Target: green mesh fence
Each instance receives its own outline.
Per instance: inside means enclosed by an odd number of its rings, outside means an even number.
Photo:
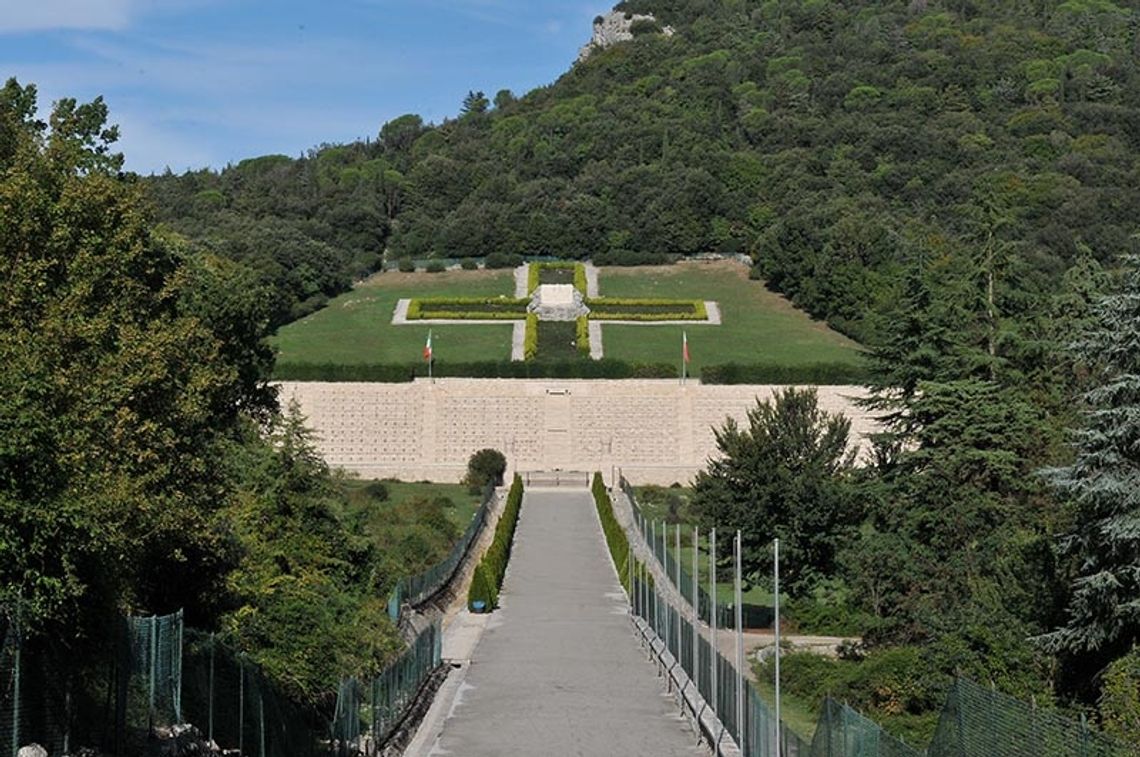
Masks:
[[[811,757],[919,757],[927,752],[912,747],[890,735],[877,724],[846,705],[827,697],[823,704],[823,708],[811,745]]]
[[[423,630],[404,653],[378,676],[365,683],[352,679],[342,682],[338,694],[335,713],[331,728],[332,743],[354,754],[373,754],[376,746],[388,741],[402,721],[421,688],[428,678],[441,664],[442,632],[438,621]]]
[[[985,754],[1000,757],[1120,757],[1140,754],[1140,745],[1127,745],[1091,730],[1086,722],[1074,720],[1039,708],[964,679],[958,679],[952,687],[939,721],[929,753],[930,757],[957,757],[961,755]]]
[[[315,707],[300,705],[267,678],[256,665],[217,636],[187,629],[184,653],[182,704],[187,721],[196,725],[202,733],[224,750],[235,750],[246,757],[303,757],[329,753],[327,719]]]
[[[183,616],[180,612],[168,616],[131,617],[126,619],[126,630],[130,664],[128,704],[130,708],[128,718],[135,723],[146,722],[152,727],[167,726],[182,722],[180,698],[183,631]]]
[[[635,528],[687,605],[680,612],[659,595],[650,582],[636,578],[631,593],[632,614],[644,619],[698,687],[704,701],[715,708],[721,721],[748,757],[901,757],[1119,757],[1140,755],[1140,746],[1125,745],[1091,729],[1086,722],[1063,717],[963,679],[953,682],[930,748],[923,749],[908,745],[847,705],[826,698],[810,745],[774,716],[750,682],[746,685],[743,729],[737,722],[735,665],[713,650],[707,639],[692,626],[694,595],[691,574],[676,562],[669,547],[676,535],[647,520],[638,508],[630,486],[623,478],[620,482],[634,510]],[[731,633],[735,624],[732,606],[715,604],[717,627]],[[698,586],[695,598],[700,622],[708,624],[713,604],[708,594]],[[744,627],[755,627],[745,620]]]
[[[493,487],[488,486],[484,493],[482,502],[460,539],[455,543],[444,560],[419,574],[400,579],[389,596],[388,610],[393,622],[398,622],[400,617],[400,608],[405,602],[415,606],[423,603],[441,590],[451,578],[481,531],[496,492]]]
[[[86,645],[81,652],[51,639],[23,637],[10,615],[0,608],[0,753],[14,757],[22,746],[37,743],[53,754],[67,754],[83,746],[111,754],[143,753],[146,743],[157,730],[180,722],[182,614],[149,618],[127,618],[109,626],[101,643]]]

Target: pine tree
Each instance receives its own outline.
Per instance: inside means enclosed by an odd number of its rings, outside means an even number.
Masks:
[[[1095,312],[1097,321],[1072,347],[1099,380],[1084,396],[1085,424],[1075,435],[1076,459],[1071,465],[1047,471],[1054,485],[1073,503],[1074,528],[1061,542],[1059,551],[1073,562],[1076,575],[1067,609],[1068,619],[1064,626],[1040,638],[1047,649],[1078,653],[1126,649],[1140,641],[1140,425],[1140,258],[1130,256],[1120,292],[1102,298]]]

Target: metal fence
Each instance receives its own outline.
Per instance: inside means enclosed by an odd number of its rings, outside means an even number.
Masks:
[[[745,685],[744,729],[737,728],[736,667],[718,653],[714,672],[711,644],[700,634],[700,624],[710,622],[710,608],[715,608],[718,629],[733,630],[733,607],[713,602],[698,583],[696,591],[697,627],[693,625],[694,585],[691,573],[678,563],[669,547],[668,531],[647,520],[636,504],[632,489],[623,477],[620,483],[632,505],[638,533],[687,606],[678,611],[656,591],[651,580],[635,578],[631,601],[633,615],[645,619],[694,682],[748,757],[922,757],[1123,757],[1140,755],[1140,747],[1126,745],[1091,729],[1083,718],[1078,721],[1036,707],[959,677],[952,684],[930,747],[924,750],[907,744],[852,708],[828,697],[824,701],[810,745],[784,724],[779,725],[750,682]],[[678,537],[673,530],[674,552]],[[776,751],[777,731],[781,749]]]
[[[422,631],[404,653],[378,676],[365,683],[352,678],[341,683],[332,728],[333,743],[342,748],[348,747],[351,754],[377,755],[379,746],[389,740],[405,717],[410,706],[429,677],[441,664],[442,636],[441,624],[437,621]]]
[[[119,619],[109,627],[103,644],[85,648],[82,654],[62,644],[41,638],[25,639],[13,617],[0,610],[0,752],[15,757],[21,747],[36,742],[53,754],[65,754],[81,746],[95,747],[112,754],[141,753],[154,730],[181,722],[182,613],[167,616]]]
[[[735,628],[736,608],[731,604],[713,602],[703,583],[699,579],[699,562],[697,568],[698,580],[694,582],[694,575],[679,557],[680,539],[688,539],[693,548],[697,548],[691,533],[676,524],[671,525],[649,519],[638,505],[632,488],[623,477],[619,482],[633,510],[635,524],[643,539],[678,592],[690,606],[694,603],[694,590],[700,617],[703,622],[710,623],[710,613],[714,608],[717,613],[717,626],[724,628]],[[741,603],[742,626],[747,629],[763,629],[773,627],[775,614],[772,606]]]
[[[1129,746],[1091,730],[1084,718],[1076,720],[1034,706],[959,677],[951,688],[929,751],[930,757],[957,757],[961,755],[985,754],[995,757],[1121,757],[1140,754],[1140,745]]]
[[[478,537],[487,519],[488,513],[495,499],[496,491],[494,487],[488,486],[484,493],[482,502],[461,537],[453,546],[444,560],[419,574],[399,579],[389,596],[388,611],[393,622],[399,622],[402,606],[406,603],[414,606],[422,604],[441,590],[450,580],[469,550],[471,545]]]

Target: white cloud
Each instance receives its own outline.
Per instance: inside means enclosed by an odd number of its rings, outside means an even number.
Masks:
[[[0,0],[0,34],[40,31],[58,29],[84,29],[121,30],[127,27],[131,19],[132,0]]]

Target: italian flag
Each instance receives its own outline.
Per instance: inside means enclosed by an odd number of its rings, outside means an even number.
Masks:
[[[683,331],[683,360],[685,364],[689,364],[691,360],[689,348],[687,338],[687,332]]]
[[[430,329],[429,332],[426,343],[423,350],[423,356],[425,361],[430,362],[432,359],[433,350],[432,345],[432,333]]]

